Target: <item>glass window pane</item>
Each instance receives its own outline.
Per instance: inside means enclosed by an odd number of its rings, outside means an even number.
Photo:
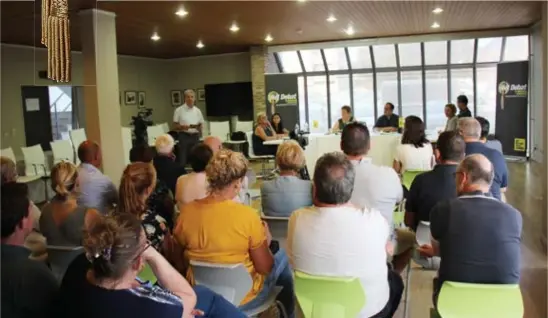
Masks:
[[[278,54],[283,70],[284,73],[298,73],[302,72],[302,69],[299,61],[298,56],[296,51],[289,51],[287,52],[279,52]]]
[[[374,116],[374,91],[373,74],[353,74],[353,88],[354,100],[353,109],[354,115],[358,121],[367,123],[368,128],[372,129],[376,120]]]
[[[277,63],[276,64],[275,54],[278,54],[276,53],[269,53],[267,56],[266,67],[267,73],[271,74],[280,73]]]
[[[347,105],[351,106],[350,95],[350,86],[349,75],[329,75],[330,87],[330,95],[331,117],[331,127],[340,117],[341,107]]]
[[[328,49],[324,49],[324,53],[327,65],[328,70],[344,70],[348,69],[348,65],[346,55],[344,48],[332,48]]]
[[[373,51],[375,62],[375,68],[390,67],[396,67],[395,45],[391,44],[389,45],[379,45],[373,46]]]
[[[422,71],[405,71],[401,73],[401,90],[402,110],[401,115],[405,117],[406,116],[413,115],[419,117],[424,120],[423,112],[423,108]]]
[[[308,104],[309,108],[310,128],[310,133],[326,133],[330,127],[328,125],[328,116],[327,93],[327,81],[326,76],[308,76],[307,79]]]
[[[502,45],[502,37],[498,37],[496,38],[482,38],[478,39],[478,49],[476,62],[499,62],[501,53]]]
[[[496,107],[497,79],[497,67],[491,67],[487,68],[476,68],[477,92],[478,95],[477,100],[477,111],[476,116],[481,116],[487,119],[490,124],[490,133],[494,134],[495,130]]]
[[[474,39],[466,39],[464,40],[454,40],[450,42],[451,48],[451,64],[458,64],[471,63],[473,62],[474,46]]]
[[[69,140],[69,132],[72,128],[73,120],[72,115],[72,92],[70,86],[48,86],[48,92],[50,103],[51,124],[52,130],[52,140]]]
[[[400,62],[400,66],[417,66],[421,65],[421,52],[420,43],[404,43],[402,44],[398,44],[399,56]]]
[[[473,71],[470,67],[465,69],[454,69],[450,71],[451,81],[451,103],[457,104],[456,100],[457,96],[462,95],[466,95],[469,101],[468,107],[472,113],[473,111],[474,98],[473,91]],[[476,114],[471,114],[474,116]]]
[[[398,111],[398,91],[397,72],[381,72],[376,74],[377,78],[377,116],[381,116],[384,111],[384,107],[385,103],[390,102],[395,105],[395,113],[399,112]]]
[[[443,65],[447,64],[447,41],[435,41],[433,42],[424,42],[425,58],[425,65]]]
[[[299,114],[299,119],[300,125],[301,127],[305,127],[305,123],[307,123],[306,112],[306,108],[305,110],[306,105],[305,98],[306,100],[305,92],[304,77],[299,75],[298,80],[298,92]]]
[[[369,47],[365,46],[366,47],[350,47],[348,48],[350,60],[351,68],[354,69],[363,69],[372,68],[370,52]]]
[[[507,37],[506,40],[505,49],[503,59],[505,61],[520,61],[529,59],[529,35],[523,35],[521,36],[517,36]]]
[[[325,71],[325,67],[323,61],[320,50],[303,50],[305,51],[300,51],[301,57],[302,58],[304,67],[306,72],[321,71]]]
[[[447,71],[448,70],[425,70],[426,92],[426,120],[427,122],[426,129],[431,130],[438,130],[438,128],[444,129],[446,122],[446,118],[444,112],[444,108],[448,101]]]

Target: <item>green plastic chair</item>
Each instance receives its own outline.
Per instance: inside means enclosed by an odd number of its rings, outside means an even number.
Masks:
[[[486,284],[475,284],[446,281],[443,284],[438,298],[437,311],[442,318],[483,318],[487,317],[506,318],[522,318],[524,311],[522,297],[520,290],[519,285]]]
[[[411,185],[416,176],[417,176],[427,171],[419,170],[407,170],[403,173],[402,178],[402,184],[409,190],[411,187]]]
[[[141,271],[138,275],[139,279],[146,282],[150,282],[151,284],[155,284],[157,281],[157,279],[150,266],[148,265],[150,264],[145,264],[144,268]]]
[[[358,278],[340,278],[317,276],[310,275],[296,271],[295,274],[295,291],[298,302],[305,318],[355,318],[364,306],[366,300],[365,293]]]

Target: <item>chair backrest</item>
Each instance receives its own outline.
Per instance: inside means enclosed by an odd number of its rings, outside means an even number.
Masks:
[[[154,146],[156,138],[163,134],[164,134],[162,126],[158,125],[154,125],[156,126],[148,126],[147,129],[148,144],[151,146]]]
[[[29,147],[21,147],[25,164],[25,175],[30,176],[48,176],[48,170],[45,155],[42,148],[40,144]]]
[[[254,157],[256,156],[254,152],[253,144],[252,139],[253,131],[250,131],[246,132],[246,135],[249,146],[248,151],[249,157]]]
[[[56,278],[60,281],[62,280],[67,268],[70,264],[76,257],[84,252],[83,246],[78,246],[74,247],[70,246],[57,246],[47,245],[48,260],[50,265],[53,273]]]
[[[409,190],[413,181],[415,178],[417,176],[425,172],[427,172],[423,170],[405,170],[402,176],[402,184]]]
[[[78,148],[82,142],[86,141],[87,139],[85,129],[81,128],[80,129],[76,129],[69,131],[70,140],[71,140],[74,149],[75,157],[75,163],[79,165],[80,161],[77,154],[78,150]]]
[[[56,141],[50,142],[51,148],[53,155],[53,164],[63,161],[68,161],[75,164],[74,148],[69,140],[58,140]]]
[[[204,262],[190,261],[190,263],[196,284],[203,285],[209,288],[222,296],[237,307],[247,294],[251,288],[253,283],[250,275],[246,268],[243,264],[216,264]]]
[[[165,123],[160,124],[160,125],[162,129],[163,133],[168,133],[170,129],[169,130],[169,126],[168,124],[164,122]]]
[[[124,164],[126,165],[130,164],[130,151],[132,147],[132,135],[131,128],[127,127],[122,127],[122,142],[124,154]]]
[[[236,124],[236,131],[240,131],[244,132],[253,131],[253,121],[238,121]]]
[[[16,160],[15,155],[12,148],[10,147],[3,149],[0,150],[0,155],[8,158],[14,162],[15,164],[16,162]]]
[[[210,123],[209,121],[209,134],[216,137],[220,138],[223,142],[228,140],[228,136],[230,133],[230,126],[228,121],[215,122],[211,121]]]
[[[209,136],[209,130],[210,132],[209,123],[208,121],[204,121],[204,123],[202,125],[202,136]]]
[[[325,318],[337,317],[338,318],[356,318],[365,304],[366,298],[365,293],[358,278],[341,278],[313,276],[297,271],[295,273],[295,293],[304,317]]]

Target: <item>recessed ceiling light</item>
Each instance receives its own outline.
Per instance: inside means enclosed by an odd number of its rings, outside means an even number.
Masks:
[[[439,7],[435,8],[432,12],[432,13],[437,14],[439,14],[443,12],[443,9]]]
[[[330,23],[337,21],[336,17],[335,16],[331,14],[326,20],[329,22],[332,22]]]
[[[151,40],[156,41],[160,40],[161,39],[157,32],[154,32],[151,37]]]
[[[299,2],[306,2],[306,0],[296,0]]]
[[[239,31],[240,29],[236,23],[234,22],[229,29],[230,31],[234,33]]]
[[[188,15],[188,11],[187,11],[183,8],[179,8],[176,12],[175,14],[180,17],[184,17]]]
[[[431,28],[439,28],[440,26],[440,24],[436,22],[434,22],[431,26]]]
[[[265,38],[266,43],[267,42],[269,42],[273,41],[273,37],[269,34],[267,34]]]
[[[197,48],[201,49],[205,46],[201,40],[199,40],[196,46]]]
[[[355,32],[352,26],[348,26],[348,28],[343,31],[348,35],[353,35]]]

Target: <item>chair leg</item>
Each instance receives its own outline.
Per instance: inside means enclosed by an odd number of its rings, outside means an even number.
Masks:
[[[410,260],[407,267],[406,272],[405,294],[404,311],[404,318],[407,318],[409,304],[410,286],[411,266],[411,260]]]

